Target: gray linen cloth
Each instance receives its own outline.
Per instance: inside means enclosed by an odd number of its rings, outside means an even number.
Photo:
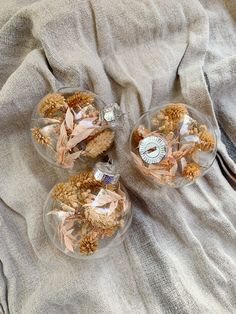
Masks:
[[[229,142],[236,144],[236,112],[235,108],[236,90],[236,2],[215,0],[142,0],[57,0],[6,2],[2,0],[0,29],[0,83],[2,88],[0,95],[0,194],[1,198],[0,227],[0,312],[13,314],[136,313],[236,313],[236,194],[231,181],[223,173],[224,168],[233,179],[236,173],[236,168],[220,138],[220,124]],[[79,86],[93,91],[107,102],[117,101],[127,116],[124,128],[118,132],[114,156],[123,180],[132,195],[134,214],[133,222],[125,242],[104,259],[88,261],[79,261],[66,256],[53,247],[46,237],[42,221],[42,209],[46,195],[62,174],[40,159],[32,146],[29,133],[29,123],[33,108],[46,93],[62,86]],[[211,119],[219,137],[218,150],[219,154],[210,171],[194,185],[180,189],[157,188],[143,179],[135,169],[128,152],[128,136],[134,122],[144,111],[164,100],[185,102],[200,110]]]

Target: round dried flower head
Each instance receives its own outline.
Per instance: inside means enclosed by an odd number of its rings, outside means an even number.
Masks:
[[[213,135],[209,132],[206,130],[202,130],[204,131],[200,131],[198,134],[200,140],[200,144],[199,142],[198,146],[202,151],[212,151],[214,149],[215,145],[215,139]]]
[[[55,116],[62,111],[65,110],[66,106],[65,98],[61,94],[53,93],[54,94],[50,94],[43,98],[39,105],[39,113],[41,116],[51,118]]]
[[[110,228],[114,227],[118,225],[117,216],[115,211],[110,214],[105,214],[98,212],[96,208],[91,206],[87,207],[86,206],[84,213],[86,218],[93,226],[98,227],[103,229]]]
[[[77,108],[80,109],[86,106],[91,105],[94,103],[94,97],[89,94],[90,93],[82,92],[78,92],[71,96],[70,95],[67,99],[67,102],[68,106],[76,110]]]
[[[51,144],[51,138],[48,136],[43,135],[43,133],[42,133],[40,128],[33,128],[32,130],[31,128],[32,136],[36,142],[42,145],[45,145],[46,146]]]
[[[163,109],[161,111],[169,120],[176,121],[176,122],[181,120],[183,119],[185,114],[188,114],[188,111],[185,105],[186,104],[178,103],[173,103],[175,104],[170,104],[168,105]]]
[[[110,148],[113,142],[114,138],[114,132],[110,130],[104,130],[94,138],[87,143],[85,150],[85,155],[92,158],[96,158],[97,157]]]
[[[76,188],[71,185],[72,184],[66,183],[59,183],[55,185],[52,192],[52,198],[68,205],[73,207],[77,207],[78,205],[78,201]]]
[[[82,238],[79,242],[80,249],[80,253],[83,255],[90,255],[94,253],[97,250],[98,246],[98,234],[95,232],[90,232],[89,234]]]
[[[190,163],[186,165],[183,170],[182,175],[188,179],[192,181],[193,180],[200,176],[201,174],[201,170],[200,166],[196,163]]]

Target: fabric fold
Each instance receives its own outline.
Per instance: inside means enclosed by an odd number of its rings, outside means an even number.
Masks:
[[[235,216],[236,194],[229,180],[222,173],[222,167],[219,157],[206,175],[191,186],[176,190],[152,185],[136,171],[130,157],[128,144],[130,131],[134,123],[142,113],[162,102],[185,102],[199,110],[211,119],[219,136],[218,148],[226,169],[235,174],[235,164],[229,155],[220,137],[218,123],[222,126],[231,140],[235,143],[234,94],[234,56],[236,52],[236,38],[234,30],[236,18],[233,1],[187,0],[108,1],[41,0],[22,8],[4,23],[0,31],[0,72],[1,76],[0,109],[0,196],[4,202],[0,204],[0,259],[3,267],[0,271],[0,278],[8,278],[0,284],[0,303],[5,312],[20,314],[69,313],[234,313],[236,306],[235,299],[236,285],[236,220]],[[124,183],[132,195],[134,218],[127,239],[105,259],[85,262],[72,259],[64,255],[51,245],[45,234],[42,218],[43,207],[47,194],[56,182],[62,179],[65,174],[49,165],[38,156],[31,143],[29,128],[31,114],[35,106],[46,93],[57,90],[60,86],[76,86],[94,91],[106,102],[118,102],[125,114],[124,125],[118,129],[113,156]],[[203,73],[206,72],[210,85],[210,95]]]

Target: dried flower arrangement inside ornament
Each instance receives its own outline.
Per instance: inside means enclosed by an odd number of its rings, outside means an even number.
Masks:
[[[119,181],[119,175],[110,174],[106,175],[104,171],[111,166],[106,163],[98,163],[94,170],[85,171],[74,175],[69,178],[68,182],[60,183],[54,186],[47,199],[44,211],[44,220],[45,228],[49,237],[58,248],[67,254],[79,258],[96,253],[96,256],[104,255],[114,244],[118,244],[123,238],[130,224],[132,218],[130,201],[127,193]]]
[[[41,100],[33,114],[31,122],[31,129],[33,142],[40,155],[50,162],[64,168],[73,168],[75,161],[85,162],[89,159],[95,159],[106,151],[111,147],[114,140],[114,128],[112,123],[120,115],[119,108],[117,104],[106,105],[94,94],[88,91],[78,91],[78,89],[70,89],[66,88],[60,92],[49,94]]]
[[[216,137],[212,126],[208,119],[199,112],[192,108],[182,103],[172,103],[152,109],[141,117],[135,126],[131,136],[131,154],[137,167],[146,177],[150,178],[161,185],[168,185],[172,187],[180,187],[191,183],[206,172],[212,164],[214,160],[216,152]]]

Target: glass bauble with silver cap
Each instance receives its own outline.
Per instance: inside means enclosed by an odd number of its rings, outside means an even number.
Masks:
[[[165,185],[176,188],[193,183],[198,178],[204,175],[211,166],[216,156],[217,140],[214,128],[208,118],[192,107],[182,103],[166,103],[154,108],[142,115],[135,125],[131,134],[130,141],[130,150],[133,163],[142,174],[154,184]]]
[[[99,160],[101,156],[108,152],[113,146],[116,129],[121,120],[122,114],[119,105],[115,103],[107,104],[95,94],[91,92],[77,88],[64,87],[55,92],[47,94],[38,104],[33,112],[31,122],[31,134],[33,143],[38,153],[45,159],[52,164],[59,167],[76,170],[83,169]]]
[[[49,194],[45,203],[43,216],[45,229],[48,236],[54,246],[64,253],[75,258],[87,259],[103,257],[111,251],[113,247],[121,243],[124,239],[132,220],[132,211],[131,204],[128,193],[121,183],[119,175],[112,164],[99,162],[92,169],[77,173],[72,176],[65,182],[61,182],[55,185]]]

